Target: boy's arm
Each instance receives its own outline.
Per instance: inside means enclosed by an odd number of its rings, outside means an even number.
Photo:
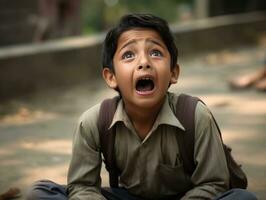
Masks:
[[[67,184],[68,199],[78,200],[79,199],[88,199],[99,200],[106,199],[100,194],[101,182],[100,173],[102,160],[99,148],[99,142],[98,131],[95,123],[99,114],[95,110],[98,110],[94,108],[88,112],[83,115],[80,120],[76,129],[73,142],[72,157],[68,173],[68,186]]]
[[[186,194],[181,200],[192,199],[198,200],[203,199],[214,199],[218,194],[228,190],[229,184],[229,172],[228,172],[226,160],[221,140],[217,128],[209,111],[203,103],[198,103],[196,108],[195,119],[195,140],[194,159],[196,163],[196,169],[192,175],[191,179],[194,185],[194,188],[186,193]]]

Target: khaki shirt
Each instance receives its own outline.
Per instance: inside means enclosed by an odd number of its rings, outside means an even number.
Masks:
[[[229,180],[229,175],[224,154],[221,140],[214,122],[208,109],[201,103],[197,104],[195,116],[195,135],[194,160],[196,164],[196,169],[190,178],[184,172],[181,158],[180,157],[176,134],[180,133],[179,129],[185,129],[175,115],[175,109],[178,96],[169,92],[152,128],[144,140],[140,139],[133,125],[125,111],[121,99],[118,105],[111,126],[116,125],[115,151],[116,155],[117,165],[121,170],[120,185],[125,188],[131,193],[146,198],[154,199],[170,195],[176,195],[186,190],[186,192],[182,199],[212,199],[222,192],[228,190]],[[80,118],[74,137],[72,158],[68,174],[68,185],[69,199],[96,200],[101,199],[105,199],[100,192],[101,181],[100,174],[102,160],[100,152],[99,134],[97,127],[97,121],[99,113],[100,103],[86,111]],[[187,191],[188,186],[193,183],[193,188]]]

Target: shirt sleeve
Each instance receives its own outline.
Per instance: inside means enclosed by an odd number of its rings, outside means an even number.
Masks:
[[[181,200],[196,200],[214,199],[220,193],[224,192],[228,190],[229,184],[229,174],[226,160],[220,136],[212,116],[210,112],[205,105],[200,102],[196,107],[195,120],[195,136],[194,159],[196,164],[196,168],[191,178],[194,188],[187,192],[185,196]]]
[[[98,113],[97,109],[93,108],[88,111],[81,117],[79,121],[74,135],[72,153],[72,157],[68,173],[68,186],[67,184],[68,199],[73,200],[79,200],[83,199],[94,200],[104,200],[105,198],[101,195],[100,191],[101,185],[101,180],[100,175],[102,159],[101,158],[101,154],[99,148],[99,143],[98,130],[96,124]]]

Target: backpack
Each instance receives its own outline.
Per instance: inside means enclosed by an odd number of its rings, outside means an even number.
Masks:
[[[101,104],[97,126],[98,127],[101,147],[101,151],[103,155],[103,160],[105,164],[106,168],[109,173],[109,181],[110,187],[118,187],[118,181],[120,173],[119,169],[116,165],[116,161],[114,148],[115,138],[115,127],[108,129],[112,121],[120,97],[118,96],[111,99],[105,99]],[[176,106],[176,116],[185,128],[187,134],[177,134],[177,138],[181,159],[183,160],[183,164],[185,172],[191,176],[196,166],[193,159],[194,151],[195,130],[194,125],[195,112],[196,106],[199,101],[204,104],[204,102],[198,98],[190,96],[185,94],[181,94],[178,99]],[[227,164],[230,176],[230,188],[240,188],[247,189],[247,178],[244,172],[239,164],[233,158],[231,153],[232,149],[223,143],[223,147],[227,162]],[[214,121],[219,132],[222,141],[221,132],[215,119],[212,115]]]

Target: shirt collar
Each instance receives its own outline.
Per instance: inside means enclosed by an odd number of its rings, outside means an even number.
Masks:
[[[129,119],[124,109],[123,102],[121,98],[118,103],[117,108],[114,115],[111,125],[110,124],[109,129],[113,127],[117,122],[124,122],[125,125],[127,125],[129,121]]]
[[[185,129],[183,125],[181,123],[177,118],[173,110],[171,109],[170,104],[175,102],[171,102],[170,103],[169,98],[167,94],[166,97],[160,112],[159,113],[156,120],[154,124],[154,128],[157,128],[159,125],[164,124],[176,127],[180,129],[185,131]]]
[[[173,110],[171,109],[169,99],[167,94],[166,97],[162,107],[152,128],[152,130],[154,130],[160,125],[164,124],[176,127],[180,129],[185,131],[185,129],[184,127],[177,118]],[[109,129],[113,127],[117,122],[122,122],[126,125],[124,126],[131,126],[131,123],[128,116],[125,111],[124,108],[122,100],[119,100],[116,111],[113,118],[112,122],[109,128]]]

